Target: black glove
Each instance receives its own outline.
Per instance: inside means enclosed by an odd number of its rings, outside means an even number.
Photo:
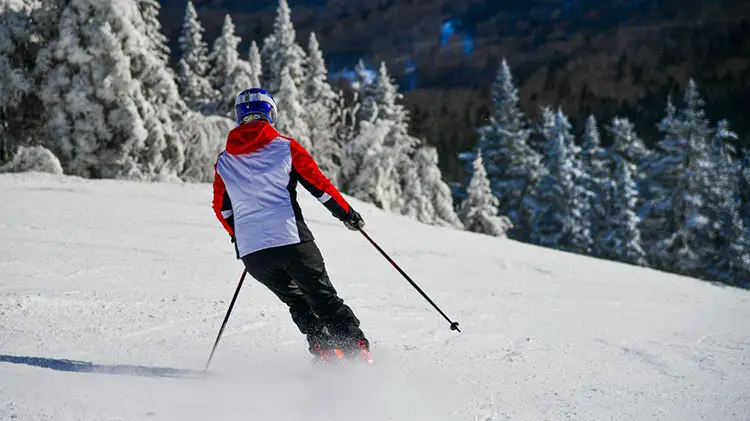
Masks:
[[[347,217],[343,222],[348,229],[355,231],[362,229],[366,225],[360,214],[350,207],[350,211]]]

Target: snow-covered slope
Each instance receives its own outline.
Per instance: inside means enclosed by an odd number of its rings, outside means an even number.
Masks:
[[[347,230],[303,192],[302,205],[325,256],[335,285],[355,310],[372,342],[376,365],[326,368],[310,365],[303,337],[294,328],[285,309],[270,293],[252,280],[245,285],[207,379],[194,376],[203,366],[241,271],[228,238],[212,215],[210,185],[176,185],[84,180],[51,175],[0,175],[0,419],[5,420],[439,420],[748,420],[750,409],[750,293],[678,276],[536,248],[511,241],[421,225],[354,201],[367,220],[369,232],[453,318],[459,318],[464,334],[456,334],[360,236]]]

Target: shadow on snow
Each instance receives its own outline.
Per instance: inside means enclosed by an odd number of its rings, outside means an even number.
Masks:
[[[102,365],[89,362],[61,359],[0,355],[0,363],[4,362],[38,367],[50,369],[57,371],[101,374],[116,375],[124,375],[146,377],[175,378],[204,378],[204,372],[199,370],[180,369],[160,367],[152,367],[128,365]]]

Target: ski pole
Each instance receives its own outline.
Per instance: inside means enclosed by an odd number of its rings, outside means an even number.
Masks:
[[[208,369],[221,338],[231,313],[236,300],[243,284],[245,278],[247,274],[247,270],[243,270],[239,283],[230,304],[217,337],[212,350],[210,354],[209,358],[204,369],[204,374]]]
[[[457,322],[453,322],[430,298],[397,264],[363,229],[358,229],[362,234],[385,258],[420,294],[436,309],[438,313],[449,322],[451,330],[457,330],[460,334],[459,323]]]

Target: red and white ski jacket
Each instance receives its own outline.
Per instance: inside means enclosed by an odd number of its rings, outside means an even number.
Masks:
[[[229,133],[225,150],[219,155],[216,163],[213,187],[213,208],[217,217],[229,234],[235,238],[238,252],[241,257],[259,250],[313,240],[313,235],[305,224],[301,209],[296,200],[296,184],[300,183],[338,218],[343,221],[349,214],[351,208],[339,192],[323,174],[309,153],[292,138],[282,136],[268,122],[258,121],[240,125]]]

